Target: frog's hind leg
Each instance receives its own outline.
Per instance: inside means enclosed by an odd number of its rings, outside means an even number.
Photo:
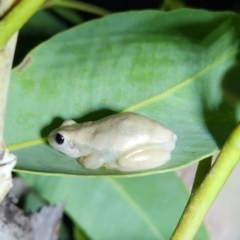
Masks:
[[[130,150],[122,154],[117,161],[118,169],[122,171],[136,171],[149,169],[158,167],[162,165],[168,161],[170,159],[171,155],[169,151],[160,147],[159,144],[145,144],[147,145],[140,146]]]

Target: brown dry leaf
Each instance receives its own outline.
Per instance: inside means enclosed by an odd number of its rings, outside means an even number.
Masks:
[[[15,204],[17,200],[12,194],[8,194],[3,201],[0,206],[0,239],[9,240],[31,240],[33,239],[29,217],[25,216],[22,210],[15,206]]]
[[[63,212],[64,207],[64,203],[60,203],[56,206],[52,205],[43,207],[40,211],[40,212],[32,214],[30,217],[31,225],[33,230],[34,240],[57,240]]]

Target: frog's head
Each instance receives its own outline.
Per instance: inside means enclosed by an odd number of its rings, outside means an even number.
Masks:
[[[62,125],[58,128],[51,132],[48,137],[48,141],[51,146],[55,149],[63,153],[72,158],[77,158],[82,156],[82,154],[80,153],[75,141],[74,140],[71,135],[73,135],[70,133],[74,132],[76,122],[72,120],[66,120],[68,121],[64,121]]]

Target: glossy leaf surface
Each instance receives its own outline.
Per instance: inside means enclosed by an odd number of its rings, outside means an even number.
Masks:
[[[211,155],[220,148],[236,124],[235,112],[223,100],[221,85],[222,78],[228,69],[237,61],[239,38],[239,16],[232,13],[214,13],[185,9],[166,13],[155,11],[144,11],[116,14],[84,24],[59,34],[30,52],[21,65],[13,70],[9,94],[5,136],[7,144],[16,154],[19,159],[16,170],[56,174],[87,175],[121,175],[148,174],[169,171],[185,166]],[[162,123],[175,132],[178,137],[177,147],[173,152],[171,161],[160,167],[143,173],[123,173],[103,169],[93,170],[84,169],[74,160],[54,150],[42,139],[67,119],[74,119],[80,122],[94,120],[122,111],[132,111],[145,115]]]

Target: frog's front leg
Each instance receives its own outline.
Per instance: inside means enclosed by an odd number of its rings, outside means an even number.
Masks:
[[[88,169],[95,169],[100,168],[103,164],[104,162],[102,156],[100,154],[92,153],[92,154],[85,156],[83,156],[77,159],[78,162],[83,166]]]
[[[160,144],[147,144],[145,145],[139,146],[130,150],[126,151],[125,153],[121,154],[117,161],[114,163],[103,164],[105,165],[103,166],[109,169],[116,169],[122,171],[136,171],[149,169],[158,167],[162,165],[167,162],[170,158],[171,156],[170,151],[167,150],[161,147]]]

